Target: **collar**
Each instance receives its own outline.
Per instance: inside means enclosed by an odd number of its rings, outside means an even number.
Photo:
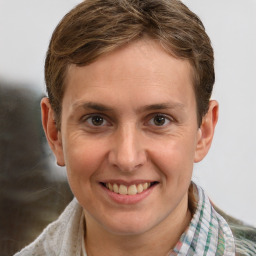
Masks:
[[[235,247],[234,238],[228,224],[227,223],[222,216],[219,215],[214,209],[205,193],[201,187],[196,185],[197,184],[192,183],[193,189],[196,195],[197,201],[197,207],[189,226],[183,234],[173,250],[171,251],[169,255],[172,256],[176,255],[180,256],[191,255],[198,255],[213,256],[217,255],[234,256],[235,254]]]

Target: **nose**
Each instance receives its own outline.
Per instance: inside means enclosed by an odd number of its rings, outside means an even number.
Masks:
[[[116,167],[123,172],[131,172],[137,169],[145,164],[147,158],[146,151],[143,146],[142,137],[140,133],[137,128],[127,125],[117,130],[113,138],[111,149],[109,153],[109,160],[110,164]]]

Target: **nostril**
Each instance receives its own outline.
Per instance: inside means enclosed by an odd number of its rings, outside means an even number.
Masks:
[[[117,132],[113,138],[112,144],[108,155],[110,163],[113,166],[118,167],[119,170],[124,171],[130,172],[136,170],[145,164],[147,159],[145,149],[144,151],[143,143],[140,138],[137,129],[134,124],[130,124],[123,125]]]
[[[111,165],[123,172],[130,172],[135,171],[142,167],[145,163],[146,161],[146,157],[142,156],[138,151],[138,153],[133,155],[125,154],[121,154],[121,152],[111,152],[109,156],[109,160]]]

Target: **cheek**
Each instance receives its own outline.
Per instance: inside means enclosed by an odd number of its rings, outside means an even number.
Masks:
[[[194,139],[185,139],[185,137],[179,137],[179,138],[167,140],[156,147],[151,151],[152,158],[159,169],[167,179],[176,180],[186,177],[191,177],[193,169],[194,157],[196,145]]]
[[[68,143],[65,148],[64,153],[66,165],[68,180],[71,189],[73,193],[80,203],[85,206],[86,205],[88,206],[94,203],[93,199],[94,197],[92,191],[95,184],[96,178],[99,171],[104,162],[104,148],[99,144],[90,142],[89,140],[82,140],[80,136],[80,140],[68,140],[72,143]]]
[[[79,139],[69,139],[69,144],[65,145],[64,155],[68,174],[69,178],[74,178],[81,179],[81,181],[85,182],[91,178],[96,173],[103,161],[105,153],[104,152],[104,147],[99,143],[94,143],[89,140],[84,140],[81,138]]]

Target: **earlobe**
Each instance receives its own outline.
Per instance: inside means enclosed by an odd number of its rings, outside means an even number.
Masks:
[[[50,102],[49,104],[49,99],[45,97],[41,101],[42,124],[48,143],[54,154],[56,158],[57,162],[59,166],[65,166],[64,156],[63,152],[62,143],[61,133],[57,128],[54,112],[51,107]]]
[[[217,123],[218,119],[218,108],[219,110],[218,102],[214,100],[211,100],[209,104],[209,109],[207,113],[203,118],[202,123],[198,131],[198,138],[196,150],[194,160],[195,163],[201,161],[207,154],[210,148],[213,138],[215,127]]]

